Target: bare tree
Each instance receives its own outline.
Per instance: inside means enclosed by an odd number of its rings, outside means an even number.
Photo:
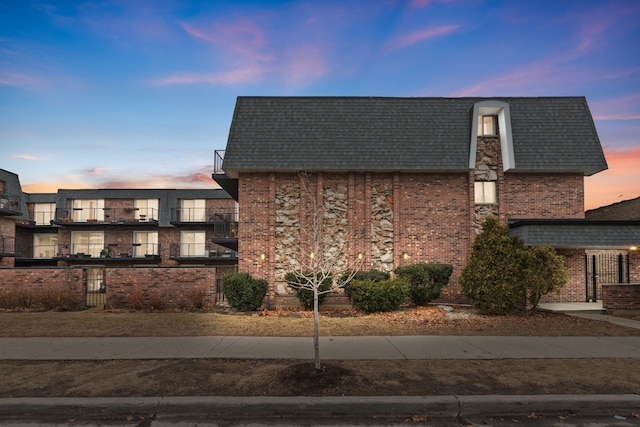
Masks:
[[[318,187],[313,191],[311,179],[308,173],[302,171],[299,175],[301,184],[300,198],[305,197],[308,204],[308,215],[309,223],[307,227],[300,227],[299,259],[295,260],[291,264],[296,281],[288,285],[313,292],[314,346],[315,372],[322,372],[319,346],[319,295],[333,292],[343,287],[351,281],[363,263],[362,254],[358,254],[355,260],[350,261],[347,252],[347,241],[323,230],[323,220],[332,213],[336,216],[344,216],[344,211],[338,208],[335,204],[319,202],[317,194],[323,195],[323,188]],[[327,289],[323,284],[331,279],[331,286]],[[301,202],[301,216],[303,207]]]

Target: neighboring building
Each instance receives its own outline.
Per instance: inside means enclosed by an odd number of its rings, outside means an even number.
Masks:
[[[86,270],[86,293],[105,293],[104,272],[106,268],[192,266],[215,267],[234,270],[237,263],[237,204],[224,190],[158,189],[122,189],[62,190],[49,194],[23,194],[16,174],[0,170],[0,183],[3,189],[0,207],[0,246],[1,266],[7,268],[17,267],[26,268],[80,266]]]
[[[15,239],[15,225],[16,219],[21,217],[26,208],[19,180],[18,175],[0,168],[0,268],[12,267],[14,258],[16,254]]]
[[[640,220],[640,197],[623,201],[609,205],[586,211],[585,216],[586,220]]]
[[[486,215],[495,215],[505,224],[510,223],[516,235],[519,230],[526,243],[542,227],[556,237],[566,232],[562,227],[564,220],[579,224],[568,233],[581,234],[579,222],[584,221],[584,178],[608,168],[585,97],[497,98],[269,97],[238,97],[225,152],[217,152],[214,179],[239,202],[239,270],[269,281],[268,307],[298,304],[283,278],[301,254],[310,215],[300,171],[310,176],[311,195],[324,210],[323,230],[350,261],[364,256],[365,267],[391,271],[403,264],[422,262],[445,262],[455,266],[451,282],[441,295],[445,301],[463,301],[457,280],[470,255],[472,243]],[[591,236],[591,241],[557,246],[570,270],[570,282],[560,295],[549,298],[564,301],[585,301],[585,248],[597,246],[598,236]],[[634,227],[624,242],[608,240],[607,244],[626,249],[630,239],[640,239],[640,227]],[[632,259],[631,277],[640,280],[637,257]],[[516,222],[520,219],[546,220],[544,224]]]

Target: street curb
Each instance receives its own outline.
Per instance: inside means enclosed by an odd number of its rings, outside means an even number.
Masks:
[[[0,419],[27,417],[34,418],[95,418],[126,415],[169,419],[175,417],[197,417],[230,418],[302,416],[306,418],[328,418],[344,416],[374,417],[379,418],[417,415],[434,417],[527,415],[534,413],[538,415],[553,415],[567,413],[582,415],[619,415],[640,412],[640,395],[484,395],[468,396],[415,396],[277,397],[139,397],[127,398],[117,397],[93,398],[0,398]]]

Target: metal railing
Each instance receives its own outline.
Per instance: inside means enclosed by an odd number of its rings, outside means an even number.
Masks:
[[[223,163],[225,154],[225,150],[215,150],[214,153],[214,174],[223,174],[225,173],[223,169],[222,168]]]
[[[0,211],[9,213],[20,212],[20,207],[22,196],[4,192],[0,194]]]
[[[171,222],[175,222],[184,223],[189,222],[212,223],[238,223],[238,214],[233,210],[223,210],[211,208],[172,208]]]
[[[76,208],[72,209],[57,209],[54,222],[60,224],[77,222],[78,223],[157,223],[159,215],[158,209],[152,208]]]
[[[33,216],[33,220],[35,223],[35,225],[51,225],[51,221],[55,220],[55,211],[35,211]]]
[[[0,254],[7,255],[15,255],[15,238],[14,236],[10,236],[0,235]]]
[[[214,248],[208,244],[202,243],[175,243],[170,246],[170,258],[228,258],[230,259],[237,258],[238,254],[236,251],[225,249]]]

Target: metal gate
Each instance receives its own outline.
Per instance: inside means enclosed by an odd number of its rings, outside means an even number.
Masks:
[[[86,275],[85,285],[86,295],[86,305],[89,307],[95,307],[104,308],[106,303],[106,295],[105,272],[104,268],[86,268]]]
[[[602,284],[624,283],[630,283],[629,266],[629,258],[628,254],[609,252],[594,254],[585,254],[585,267],[586,275],[585,279],[586,289],[586,302],[593,302],[597,301],[601,293],[601,288]]]

